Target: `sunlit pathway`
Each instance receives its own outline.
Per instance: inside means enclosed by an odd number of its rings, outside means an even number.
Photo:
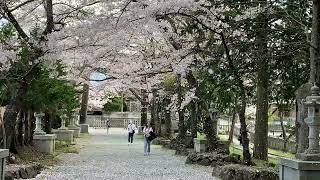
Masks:
[[[68,180],[67,179],[73,180],[77,179],[86,180],[97,180],[101,179],[128,180],[207,180],[218,179],[211,176],[211,168],[191,165],[184,165],[185,157],[174,156],[173,151],[167,150],[158,146],[151,146],[151,156],[143,156],[143,140],[136,138],[134,144],[128,146],[126,138],[126,134],[123,129],[113,129],[108,136],[105,130],[97,130],[91,129],[90,133],[93,136],[78,143],[83,146],[81,149],[80,154],[65,154],[60,157],[65,159],[63,164],[44,171],[34,179]]]

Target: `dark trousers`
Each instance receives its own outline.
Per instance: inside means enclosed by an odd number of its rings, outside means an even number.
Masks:
[[[129,133],[128,136],[128,141],[129,143],[133,143],[133,137],[134,133]]]

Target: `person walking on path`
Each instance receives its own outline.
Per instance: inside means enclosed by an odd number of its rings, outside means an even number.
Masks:
[[[150,122],[148,122],[146,126],[143,130],[144,136],[144,155],[147,156],[145,155],[150,155],[150,143],[151,141],[147,138],[149,137],[151,132],[153,132],[153,130],[150,124]]]
[[[111,124],[109,120],[108,119],[106,124],[107,128],[107,134],[109,134],[109,129],[111,126]]]
[[[131,142],[132,145],[133,141],[133,138],[134,134],[137,129],[135,125],[132,121],[130,121],[128,127],[128,146]]]

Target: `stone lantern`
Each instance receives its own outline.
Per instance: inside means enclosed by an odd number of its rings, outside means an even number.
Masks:
[[[41,121],[43,116],[45,115],[42,113],[35,113],[34,115],[36,119],[36,126],[34,134],[37,135],[42,135],[46,134],[42,129]]]
[[[69,124],[68,128],[72,128],[77,126],[76,125],[75,122],[77,117],[75,113],[73,113],[70,120],[70,124]]]
[[[212,102],[210,105],[210,108],[208,109],[213,122],[214,131],[216,132],[216,135],[218,135],[218,110],[214,108],[214,104]]]
[[[315,85],[311,88],[311,95],[306,97],[305,101],[303,103],[307,109],[308,115],[306,119],[304,119],[305,123],[309,126],[309,134],[308,138],[309,140],[308,149],[304,153],[300,153],[296,155],[297,159],[286,158],[280,157],[279,160],[279,180],[314,180],[319,179],[320,175],[320,162],[319,139],[320,115],[320,88]]]
[[[64,113],[61,117],[61,127],[58,129],[62,130],[66,130],[67,129],[65,125],[67,117],[66,113],[65,115]]]
[[[68,127],[69,130],[73,130],[74,132],[73,134],[74,138],[78,138],[80,135],[80,129],[77,125],[76,123],[78,120],[78,115],[75,113],[73,113],[71,119],[70,118],[70,123]]]
[[[309,145],[307,150],[302,154],[301,155],[301,159],[306,160],[320,160],[319,139],[320,116],[320,88],[315,85],[311,88],[311,96],[306,97],[304,104],[306,106],[308,114],[308,117],[304,120],[307,125],[308,125],[309,129],[309,135],[308,137],[309,141]]]

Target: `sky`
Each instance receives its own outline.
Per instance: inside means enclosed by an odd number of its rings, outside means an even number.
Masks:
[[[101,80],[106,78],[107,76],[107,75],[97,72],[95,72],[91,74],[90,77],[91,80]],[[90,81],[90,82],[92,86],[97,86],[102,82]]]

